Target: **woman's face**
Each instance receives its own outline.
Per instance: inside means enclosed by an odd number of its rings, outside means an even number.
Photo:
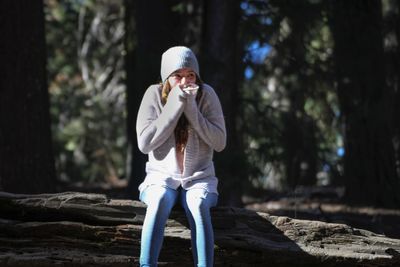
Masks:
[[[183,68],[185,69],[180,69],[176,71],[169,76],[168,81],[170,84],[171,88],[176,87],[174,86],[179,85],[181,86],[193,83],[196,83],[196,74],[193,70],[188,68]]]

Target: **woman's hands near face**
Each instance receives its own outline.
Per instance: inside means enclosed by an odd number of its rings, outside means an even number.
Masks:
[[[196,95],[199,88],[199,86],[198,85],[194,83],[189,83],[191,84],[187,84],[183,86],[182,90],[186,93],[190,95]]]

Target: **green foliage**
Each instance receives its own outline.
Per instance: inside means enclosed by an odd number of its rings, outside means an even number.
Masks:
[[[246,152],[251,168],[250,179],[253,185],[260,187],[272,187],[278,189],[286,189],[290,186],[289,165],[297,163],[300,167],[310,165],[308,161],[315,157],[317,176],[325,179],[317,181],[321,183],[332,182],[340,175],[341,159],[336,153],[337,149],[343,145],[340,130],[338,101],[336,95],[332,70],[332,41],[324,6],[318,1],[243,1],[241,8],[245,8],[241,32],[248,48],[244,63],[251,71],[251,76],[244,81],[242,91],[243,118],[242,123]],[[268,44],[272,49],[261,63],[251,57],[254,42],[262,46]],[[293,141],[300,138],[296,147],[292,148]],[[314,149],[316,154],[312,155]]]
[[[290,1],[261,1],[243,0],[238,44],[246,48],[242,68],[248,70],[251,75],[244,80],[240,89],[241,115],[239,126],[242,132],[249,173],[250,184],[255,187],[272,187],[284,190],[294,183],[290,179],[290,165],[302,166],[316,162],[315,176],[328,176],[328,182],[333,182],[341,171],[341,159],[336,153],[337,149],[343,146],[339,108],[335,90],[332,69],[332,40],[325,10],[325,1],[308,0]],[[47,31],[49,86],[54,144],[58,172],[63,179],[74,181],[101,181],[112,176],[124,177],[126,137],[125,83],[123,37],[124,33],[122,0],[70,0],[66,1],[46,0],[46,27]],[[178,31],[183,31],[184,43],[198,50],[202,19],[202,4],[196,1],[178,2],[173,7],[173,12],[187,15]],[[257,50],[268,45],[271,49],[264,59]],[[300,141],[296,147],[291,146],[296,138]]]
[[[124,176],[126,137],[125,87],[124,82],[125,73],[123,67],[123,10],[122,0],[104,1],[76,0],[61,1],[47,0],[45,9],[46,19],[46,34],[48,50],[48,65],[49,89],[51,105],[52,126],[57,170],[61,179],[68,181],[101,181]]]

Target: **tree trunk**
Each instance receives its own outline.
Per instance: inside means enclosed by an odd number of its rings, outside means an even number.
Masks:
[[[399,121],[400,113],[400,37],[400,1],[396,0],[391,0],[386,2],[386,6],[383,18],[384,30],[385,35],[384,36],[385,41],[384,44],[385,58],[386,76],[389,88],[393,96],[393,114],[392,118],[393,128],[393,137],[392,139],[394,148],[396,171],[398,179],[400,180],[400,119]]]
[[[400,115],[400,1],[397,0],[397,2],[394,2],[397,9],[397,13],[395,19],[395,28],[394,28],[396,36],[397,44],[394,62],[394,72],[393,70],[394,78],[394,91],[395,97],[393,122],[394,124],[394,137],[395,153],[396,163],[397,179],[400,179],[400,119],[399,121]]]
[[[283,143],[285,170],[285,183],[291,190],[295,190],[298,185],[316,185],[317,160],[316,127],[314,121],[307,114],[304,108],[306,100],[306,96],[310,94],[311,82],[308,72],[310,67],[306,59],[306,48],[304,43],[311,24],[316,20],[314,13],[313,6],[306,1],[293,1],[289,6],[287,3],[278,1],[283,14],[288,18],[289,27],[291,28],[291,35],[284,40],[280,46],[282,50],[280,53],[284,54],[291,58],[290,63],[282,64],[283,72],[283,79],[286,88],[289,101],[289,110],[284,114],[283,121]],[[303,12],[298,12],[299,10],[304,11],[308,11],[307,18]]]
[[[240,53],[237,43],[237,37],[239,13],[240,9],[238,1],[223,0],[219,1],[206,0],[204,3],[203,26],[203,37],[201,47],[201,75],[203,80],[215,89],[220,99],[225,117],[227,132],[227,146],[223,152],[215,155],[216,167],[216,171],[218,178],[220,178],[219,188],[220,196],[220,202],[226,205],[241,206],[241,202],[242,186],[245,181],[246,174],[242,143],[237,122],[239,114],[238,112],[239,100],[238,84],[241,80],[242,75],[239,71],[239,60],[238,56]]]
[[[283,119],[284,125],[284,129],[282,137],[284,146],[285,172],[285,185],[287,185],[290,190],[295,190],[299,186],[311,186],[316,185],[317,153],[317,146],[315,138],[316,128],[314,121],[305,114],[304,110],[300,110],[296,107],[290,107],[288,113],[284,115]],[[299,92],[295,93],[290,93],[295,99],[294,95],[301,94],[302,93]],[[296,115],[302,113],[301,117]]]
[[[35,1],[7,0],[0,2],[0,31],[4,37],[0,43],[1,58],[0,65],[1,78],[0,83],[0,183],[3,190],[11,192],[26,193],[53,192],[56,179],[51,134],[49,108],[49,101],[46,78],[46,57],[43,8],[43,1]]]
[[[396,175],[393,145],[391,141],[393,132],[392,123],[392,111],[393,103],[392,97],[385,83],[381,21],[381,2],[377,0],[364,1],[360,0],[352,1],[339,0],[331,2],[333,6],[332,27],[335,45],[334,56],[336,67],[338,96],[345,128],[345,155],[344,164],[347,199],[356,204],[365,204],[389,207],[400,207],[400,182]]]
[[[67,193],[40,195],[17,195],[1,192],[0,197],[1,218],[0,223],[0,265],[5,267],[18,266],[45,267],[56,266],[137,266],[139,252],[141,227],[145,212],[145,206],[137,201],[107,199],[104,195],[67,192]],[[392,239],[363,230],[355,229],[343,224],[331,224],[315,221],[304,221],[236,208],[219,207],[212,210],[213,223],[215,231],[215,266],[316,266],[320,267],[331,266],[400,266],[400,240]],[[193,266],[190,245],[190,232],[182,209],[174,209],[165,229],[165,239],[160,258],[160,266]]]
[[[129,182],[127,193],[129,198],[138,199],[138,186],[143,180],[145,176],[145,164],[147,160],[147,155],[142,154],[139,150],[137,145],[135,128],[137,113],[143,96],[146,89],[152,84],[160,82],[160,71],[161,55],[163,51],[174,45],[182,44],[181,27],[183,27],[180,14],[172,11],[173,3],[169,3],[161,0],[153,1],[151,5],[145,0],[134,1],[125,0],[126,12],[126,23],[127,37],[126,42],[127,54],[126,58],[127,80],[127,104],[128,114],[127,118],[128,150],[127,175]]]

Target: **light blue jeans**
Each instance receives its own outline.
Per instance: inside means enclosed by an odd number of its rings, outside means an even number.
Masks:
[[[156,267],[163,241],[166,222],[175,203],[179,201],[184,209],[190,225],[191,233],[192,252],[195,264],[199,267],[208,267],[213,266],[214,248],[214,237],[210,213],[210,208],[217,205],[218,195],[214,193],[209,193],[202,189],[197,189],[187,190],[180,188],[176,190],[162,186],[152,185],[145,189],[140,195],[140,200],[147,205],[147,209],[145,219],[143,224],[141,240],[140,266]]]

